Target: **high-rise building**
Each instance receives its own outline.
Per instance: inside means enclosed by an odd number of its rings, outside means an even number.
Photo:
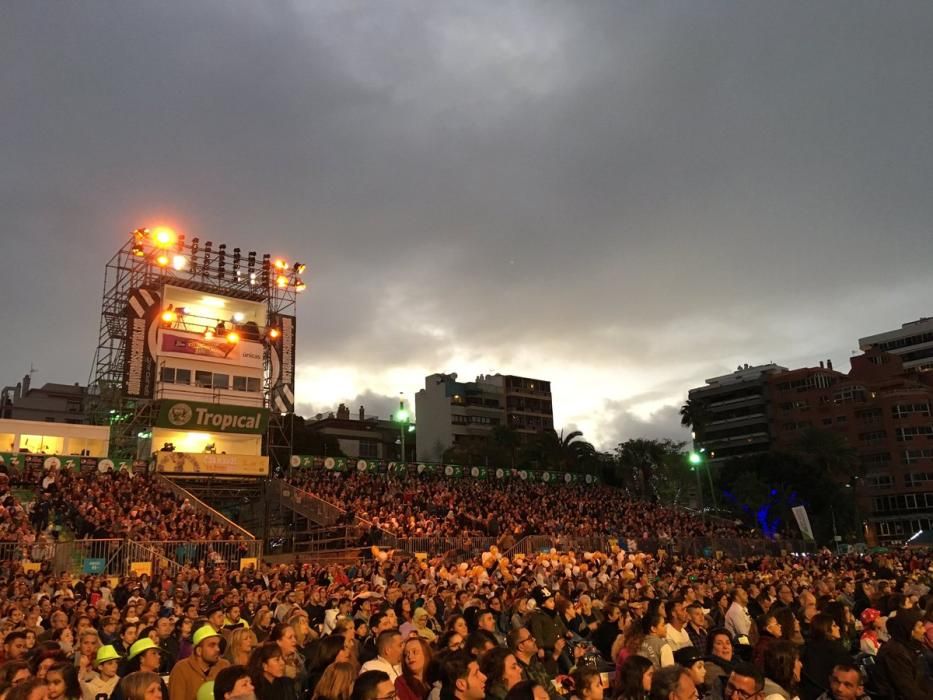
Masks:
[[[441,461],[445,451],[451,447],[486,440],[494,428],[501,425],[512,427],[520,434],[530,434],[553,429],[553,414],[550,382],[542,380],[501,374],[478,376],[474,382],[460,382],[456,373],[446,374],[437,373],[425,378],[425,387],[417,392],[415,399],[418,437],[417,456],[419,461]]]
[[[851,369],[847,374],[834,370],[831,363],[814,368],[801,368],[770,377],[771,431],[776,449],[792,447],[805,430],[813,428],[839,433],[856,450],[860,466],[849,476],[840,477],[855,489],[861,514],[866,523],[866,537],[870,540],[892,541],[903,540],[920,530],[933,527],[933,379],[933,373],[905,370],[901,356],[883,352],[876,347],[851,359]]]
[[[776,364],[753,366],[746,364],[729,374],[707,379],[705,385],[689,390],[688,398],[696,414],[703,416],[694,427],[694,440],[698,448],[703,448],[712,462],[753,455],[768,451],[772,443],[769,420],[768,378],[788,370]]]
[[[918,320],[903,324],[900,329],[881,333],[859,339],[859,346],[861,350],[865,351],[873,348],[897,355],[902,359],[904,370],[911,370],[926,371],[933,370],[933,318],[922,318]]]

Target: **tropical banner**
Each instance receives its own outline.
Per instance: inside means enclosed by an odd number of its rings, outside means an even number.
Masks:
[[[568,473],[553,471],[538,471],[497,467],[451,465],[423,462],[406,463],[375,460],[338,457],[319,457],[307,455],[293,455],[289,461],[292,468],[315,468],[338,472],[355,471],[365,473],[377,473],[391,475],[397,477],[442,475],[451,478],[468,478],[493,481],[498,480],[514,480],[552,484],[567,484],[594,485],[599,483],[598,476],[591,474]]]
[[[157,427],[207,432],[250,434],[265,434],[268,422],[268,408],[248,407],[234,405],[212,404],[189,401],[165,400],[160,403],[159,413],[155,423]]]

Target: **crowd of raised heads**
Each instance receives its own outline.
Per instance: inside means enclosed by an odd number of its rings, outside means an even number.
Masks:
[[[692,700],[855,700],[869,694],[891,700],[933,699],[933,604],[930,556],[905,551],[871,556],[791,555],[735,561],[613,549],[607,552],[546,552],[510,559],[494,549],[471,561],[407,558],[391,553],[346,565],[281,564],[236,570],[204,562],[175,573],[120,577],[52,575],[46,568],[26,573],[19,561],[0,562],[0,700],[397,700],[530,700]]]
[[[126,538],[145,541],[177,541],[237,539],[236,533],[220,526],[199,514],[189,501],[178,497],[153,474],[143,472],[117,471],[85,471],[54,468],[46,470],[35,469],[21,474],[0,474],[0,541],[11,541],[29,545],[66,527],[79,539]],[[10,488],[15,485],[28,489],[36,495],[28,514],[14,497]]]
[[[626,497],[620,489],[602,485],[556,485],[512,479],[496,481],[492,487],[489,481],[433,475],[403,476],[353,471],[339,472],[322,469],[293,470],[289,478],[293,484],[390,533],[402,537],[477,535],[497,537],[507,535],[517,539],[527,535],[570,536],[587,537],[621,532],[635,539],[714,536],[734,538],[751,534],[746,528],[724,521],[707,521],[687,511],[652,504]]]

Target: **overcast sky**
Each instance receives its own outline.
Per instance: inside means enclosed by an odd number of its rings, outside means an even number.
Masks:
[[[9,1],[0,3],[0,298],[0,382],[13,385],[34,364],[34,381],[87,382],[97,336],[104,265],[134,227],[167,223],[190,236],[304,260],[310,267],[299,310],[299,409],[308,415],[346,401],[384,415],[400,391],[412,399],[427,373],[450,370],[467,379],[494,370],[552,380],[556,425],[579,427],[602,448],[639,435],[683,437],[676,412],[688,389],[743,362],[812,365],[831,357],[842,370],[860,338],[933,313],[933,88],[933,5],[929,2],[535,2],[275,1]]]

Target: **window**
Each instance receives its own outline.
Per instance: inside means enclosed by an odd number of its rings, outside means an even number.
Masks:
[[[846,423],[847,421],[847,416],[843,415],[841,416],[837,416],[835,420],[836,423]]]
[[[933,472],[913,472],[905,474],[905,485],[908,487],[912,487],[921,486],[930,481],[933,481]]]
[[[67,411],[73,413],[79,413],[81,410],[81,402],[78,400],[67,400]]]
[[[921,448],[919,449],[908,449],[904,451],[904,463],[909,464],[923,460],[928,460],[933,459],[933,448]]]
[[[181,384],[190,385],[191,381],[191,369],[175,369],[175,384]]]
[[[868,445],[882,444],[886,438],[886,431],[882,430],[877,431],[873,431],[860,433],[858,437],[860,441]]]
[[[861,386],[848,386],[836,392],[833,397],[834,403],[838,404],[856,402],[865,402],[865,389]]]
[[[161,373],[161,381],[164,383],[175,383],[175,369],[170,367],[163,367]]]
[[[210,372],[197,370],[195,373],[195,385],[200,388],[212,388],[212,373]]]
[[[214,373],[212,378],[213,388],[216,389],[229,389],[229,375],[217,373]]]
[[[247,378],[239,376],[233,376],[232,387],[234,391],[247,391]]]
[[[892,408],[892,415],[896,418],[902,418],[913,415],[930,416],[930,406],[929,402],[921,402],[919,403],[913,403],[895,404]]]
[[[864,480],[869,487],[879,489],[888,489],[894,487],[894,480],[893,476],[886,474],[867,475]]]
[[[359,457],[373,459],[378,458],[378,442],[371,440],[359,440]]]
[[[247,391],[254,393],[259,393],[261,389],[260,388],[260,378],[247,378]]]
[[[933,436],[933,425],[925,425],[921,426],[910,426],[896,429],[896,437],[898,441],[911,441],[915,437],[929,437]]]

